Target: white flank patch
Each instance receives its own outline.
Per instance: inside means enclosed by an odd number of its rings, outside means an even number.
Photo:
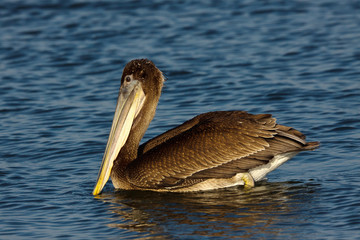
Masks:
[[[274,170],[287,161],[291,158],[295,156],[298,152],[288,152],[290,153],[285,153],[277,155],[272,159],[270,160],[268,164],[262,165],[257,167],[250,170],[249,171],[250,174],[253,178],[255,182],[262,180],[268,173]]]
[[[175,189],[169,191],[176,192],[182,192],[201,191],[205,191],[223,188],[231,187],[245,184],[244,180],[248,181],[252,180],[251,175],[250,177],[248,173],[239,173],[237,174],[231,178],[210,179],[204,181],[188,187],[187,188]]]

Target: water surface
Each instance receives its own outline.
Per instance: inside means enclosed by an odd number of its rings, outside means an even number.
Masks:
[[[360,30],[360,5],[355,1],[225,1],[112,1],[23,1],[3,0],[0,4],[0,184],[2,191],[0,198],[0,239],[91,239],[95,238],[116,239],[209,239],[237,238],[270,239],[360,239],[360,233]],[[115,191],[109,182],[102,195],[95,197],[91,195],[107,140],[117,96],[122,69],[129,60],[141,57],[150,58],[163,71],[167,79],[156,115],[144,139],[149,139],[200,113],[217,110],[244,110],[254,113],[272,113],[281,124],[292,126],[305,133],[310,141],[321,141],[321,148],[313,152],[302,153],[269,175],[267,180],[252,189],[234,188],[202,193],[179,194]]]

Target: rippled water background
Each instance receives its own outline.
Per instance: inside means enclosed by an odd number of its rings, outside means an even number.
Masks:
[[[1,0],[0,5],[0,169],[0,239],[54,238],[63,239],[117,239],[121,238],[164,239],[250,238],[257,239],[360,239],[360,3],[352,0],[288,1],[88,1],[74,0],[34,1]],[[309,140],[321,141],[322,145],[317,151],[301,154],[271,174],[268,180],[249,190],[235,188],[203,193],[177,194],[114,191],[109,182],[103,195],[96,197],[91,195],[111,124],[122,69],[128,60],[145,56],[153,61],[168,77],[156,116],[144,138],[148,139],[200,113],[215,110],[244,110],[254,113],[273,113],[280,123],[295,127],[305,133]]]

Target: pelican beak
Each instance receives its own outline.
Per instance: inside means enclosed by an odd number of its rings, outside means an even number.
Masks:
[[[145,99],[145,95],[141,86],[140,82],[137,80],[132,80],[130,83],[124,82],[121,87],[113,120],[112,125],[107,144],[98,176],[96,184],[93,191],[93,195],[97,195],[101,193],[102,190],[109,178],[113,165],[114,161],[121,149],[124,145],[128,137],[134,120],[140,111]]]

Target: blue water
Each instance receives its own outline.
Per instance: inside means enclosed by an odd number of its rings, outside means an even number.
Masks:
[[[228,239],[232,238],[257,239],[360,239],[360,3],[352,0],[286,1],[88,1],[74,0],[30,1],[1,0],[0,8],[0,239],[139,239]],[[216,110],[244,110],[254,113],[272,113],[281,124],[292,126],[305,133],[310,141],[321,141],[321,148],[313,152],[302,153],[269,175],[267,180],[252,189],[234,188],[203,193],[181,194],[152,193],[117,191],[108,183],[103,194],[97,197],[91,195],[110,128],[123,67],[130,59],[148,57],[163,71],[167,79],[156,115],[144,139],[148,139],[200,113]]]

